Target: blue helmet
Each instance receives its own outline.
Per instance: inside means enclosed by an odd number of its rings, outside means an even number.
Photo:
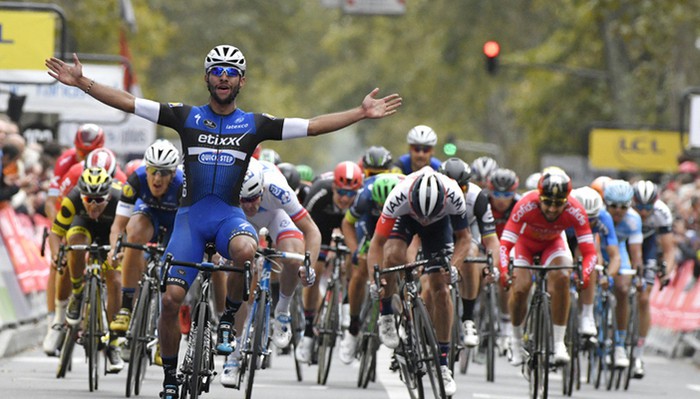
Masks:
[[[605,184],[604,191],[604,199],[607,204],[624,204],[629,205],[631,202],[634,194],[634,190],[629,182],[617,179],[616,180],[612,180]]]

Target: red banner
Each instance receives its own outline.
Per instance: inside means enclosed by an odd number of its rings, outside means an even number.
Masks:
[[[0,230],[9,254],[21,289],[24,294],[45,290],[49,273],[50,263],[47,258],[42,258],[40,254],[40,243],[44,226],[36,227],[28,216],[16,214],[12,208],[6,205],[0,208]]]

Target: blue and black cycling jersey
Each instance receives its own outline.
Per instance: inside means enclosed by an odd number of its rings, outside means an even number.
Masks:
[[[401,170],[404,175],[408,175],[414,172],[411,167],[410,154],[407,153],[400,156],[396,163],[396,164]],[[433,169],[437,171],[441,165],[441,161],[435,157],[431,157],[429,166]]]
[[[174,176],[171,181],[166,192],[162,195],[160,199],[154,197],[149,188],[147,180],[147,172],[145,166],[140,166],[129,177],[122,190],[121,202],[133,205],[139,200],[150,208],[165,211],[170,211],[174,213],[178,209],[182,192],[184,178],[183,173],[180,169],[177,169]]]

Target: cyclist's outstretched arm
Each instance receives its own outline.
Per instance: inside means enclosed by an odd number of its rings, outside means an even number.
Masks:
[[[131,94],[125,91],[97,83],[96,81],[83,75],[82,70],[82,65],[74,52],[73,54],[74,65],[68,64],[62,60],[52,57],[45,61],[45,65],[49,70],[48,74],[65,85],[76,87],[84,91],[91,96],[101,102],[114,108],[120,109],[125,112],[133,113],[135,109],[135,97]]]
[[[310,119],[307,132],[309,136],[313,136],[331,132],[338,130],[364,119],[371,119],[382,118],[394,114],[402,103],[402,99],[398,94],[394,93],[379,99],[374,98],[379,93],[379,88],[374,88],[364,99],[361,105],[355,108],[345,111],[318,116]]]

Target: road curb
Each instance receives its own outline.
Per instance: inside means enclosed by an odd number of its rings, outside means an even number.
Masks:
[[[47,324],[46,320],[42,320],[30,323],[17,325],[0,331],[0,358],[11,356],[41,344],[47,330]]]

